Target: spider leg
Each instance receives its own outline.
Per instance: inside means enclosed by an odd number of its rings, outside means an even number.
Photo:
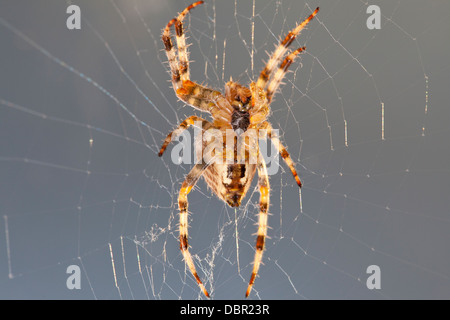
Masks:
[[[171,71],[172,75],[172,81],[174,89],[176,90],[182,86],[180,73],[178,67],[178,60],[176,54],[176,50],[173,45],[170,33],[170,27],[174,22],[175,19],[172,19],[163,31],[162,40],[164,44],[166,53]]]
[[[163,144],[158,154],[159,157],[161,157],[169,144],[172,140],[172,138],[177,136],[179,135],[185,130],[196,123],[201,121],[201,130],[205,130],[209,129],[212,125],[210,122],[199,117],[194,115],[189,117],[180,123],[176,129],[169,133],[165,139]]]
[[[281,156],[290,169],[294,178],[296,182],[300,188],[302,187],[302,183],[295,168],[294,162],[293,161],[290,156],[290,155],[286,149],[280,141],[278,137],[272,134],[272,127],[268,121],[262,123],[259,129],[259,130],[263,129],[267,130],[267,135],[271,140],[279,152]]]
[[[186,7],[176,18],[169,21],[164,30],[162,38],[172,73],[172,82],[173,80],[175,90],[179,89],[182,85],[182,81],[189,79],[189,71],[188,69],[189,65],[186,45],[182,22],[190,10],[203,3],[203,1],[198,1]],[[179,66],[177,60],[176,51],[171,40],[170,27],[175,24],[178,52]]]
[[[261,155],[259,155],[258,164],[258,181],[260,192],[260,211],[258,221],[258,227],[256,243],[256,249],[253,268],[251,276],[247,290],[245,296],[248,297],[252,289],[254,282],[259,270],[261,264],[268,225],[268,210],[270,197],[269,195],[270,189],[269,182],[266,165],[265,161]]]
[[[173,88],[180,99],[193,107],[203,111],[210,112],[214,118],[221,119],[226,122],[233,110],[232,106],[228,102],[219,91],[216,91],[200,85],[190,80],[188,53],[182,22],[190,10],[203,3],[203,1],[198,1],[190,5],[179,14],[177,18],[170,20],[163,31],[162,40],[164,44],[166,53],[171,71]],[[178,48],[178,58],[177,51],[173,44],[170,29],[175,24],[177,48]]]
[[[191,10],[197,6],[204,3],[203,1],[197,1],[184,9],[178,16],[175,20],[176,42],[177,42],[179,63],[180,76],[182,81],[190,79],[189,68],[189,64],[187,48],[185,38],[182,21],[183,21],[185,17],[189,12]]]
[[[188,205],[187,196],[198,180],[208,165],[204,162],[194,166],[186,177],[184,181],[180,190],[178,199],[180,214],[179,236],[180,238],[180,249],[183,255],[185,262],[189,268],[192,274],[196,280],[200,288],[204,292],[205,296],[209,298],[209,294],[206,289],[199,277],[196,270],[192,257],[189,251],[188,238]]]
[[[182,87],[176,90],[176,93],[179,98],[186,103],[199,110],[209,112],[215,120],[220,120],[225,123],[230,121],[233,108],[223,95],[219,92],[201,85],[189,80],[184,80],[182,83]]]
[[[269,104],[270,103],[275,93],[280,85],[283,78],[287,72],[288,69],[297,55],[304,51],[307,48],[303,47],[297,49],[289,54],[283,61],[276,72],[273,76],[273,77],[268,84],[266,93]]]
[[[265,67],[261,73],[256,83],[258,87],[262,88],[264,89],[277,65],[280,63],[289,46],[312,19],[318,14],[319,8],[316,8],[315,10],[308,18],[291,30],[274,51],[268,61]]]

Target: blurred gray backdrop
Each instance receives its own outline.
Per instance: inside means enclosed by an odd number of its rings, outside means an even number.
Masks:
[[[231,76],[245,85],[256,78],[279,38],[320,5],[320,14],[291,46],[307,46],[307,51],[292,66],[282,91],[276,95],[270,119],[293,157],[304,184],[301,194],[283,162],[277,175],[271,176],[270,238],[251,299],[450,299],[450,208],[447,197],[450,191],[449,68],[450,46],[449,1],[370,1],[381,8],[381,30],[369,30],[365,24],[369,16],[365,1],[218,1],[208,0],[186,19],[192,79],[221,90]],[[170,148],[162,159],[156,156],[164,136],[187,116],[200,113],[180,103],[172,90],[160,34],[166,23],[191,2],[170,0],[22,1],[0,0],[0,299],[192,299],[203,298],[179,251],[177,192],[191,165],[171,163]],[[241,207],[236,211],[214,198],[202,180],[190,195],[190,243],[199,274],[214,299],[243,299],[252,268],[259,194],[253,186]],[[73,3],[81,8],[81,30],[66,29],[66,8]],[[369,290],[366,285],[369,265],[380,266],[381,289]],[[80,267],[80,290],[69,290],[66,285],[68,266]]]

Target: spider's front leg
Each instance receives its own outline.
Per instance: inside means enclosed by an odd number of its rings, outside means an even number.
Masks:
[[[169,21],[164,30],[162,37],[172,74],[172,80],[175,90],[176,90],[182,87],[182,80],[189,80],[189,61],[183,26],[182,22],[191,9],[204,3],[203,1],[198,1],[186,7],[176,18]],[[175,24],[176,38],[178,48],[178,59],[177,57],[177,52],[172,42],[170,29]],[[179,66],[178,64],[178,60],[179,58]]]
[[[178,97],[184,102],[202,111],[210,112],[215,119],[222,119],[225,123],[234,111],[230,104],[220,92],[200,85],[190,80],[189,60],[184,30],[182,22],[189,11],[203,3],[203,1],[197,1],[186,8],[175,18],[168,23],[163,32],[162,39],[171,71],[173,87]],[[176,40],[178,51],[178,58],[177,51],[172,42],[170,28],[175,24]]]
[[[272,54],[261,73],[256,83],[257,87],[263,89],[267,87],[267,98],[270,103],[283,78],[286,73],[289,66],[297,55],[305,50],[305,47],[299,48],[290,53],[284,60],[282,60],[289,47],[300,33],[319,12],[319,8],[316,8],[312,14],[288,33],[285,38],[281,41]],[[275,72],[276,66],[279,64],[277,73]]]
[[[189,251],[188,238],[188,205],[187,196],[195,185],[198,180],[208,165],[204,161],[203,163],[195,165],[186,177],[184,181],[180,190],[178,199],[180,214],[179,236],[180,238],[180,249],[182,252],[185,262],[189,268],[192,274],[196,280],[200,288],[204,292],[205,296],[209,298],[209,294],[206,289],[199,277],[196,270],[192,257]]]
[[[270,188],[268,175],[266,165],[264,158],[260,154],[258,157],[258,181],[260,193],[260,211],[258,221],[258,227],[256,243],[256,249],[252,274],[249,283],[245,296],[248,297],[252,289],[254,282],[259,270],[261,264],[267,231],[268,225],[268,210],[270,201]]]

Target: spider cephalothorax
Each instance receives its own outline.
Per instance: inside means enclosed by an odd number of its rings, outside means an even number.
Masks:
[[[246,132],[252,123],[254,128],[260,123],[266,119],[269,109],[267,100],[264,92],[256,92],[256,87],[252,85],[254,91],[231,80],[225,85],[225,96],[233,108],[231,116],[231,125],[234,131]],[[255,118],[251,119],[251,117],[257,113],[260,115],[256,122]],[[258,109],[254,107],[258,105]]]
[[[270,187],[265,160],[259,152],[258,137],[262,132],[271,140],[290,169],[299,187],[302,185],[289,154],[276,135],[272,135],[272,127],[266,120],[269,114],[271,101],[290,65],[298,54],[304,51],[304,47],[299,48],[286,55],[289,46],[300,32],[314,17],[318,13],[319,7],[304,21],[289,32],[272,54],[257,80],[246,87],[230,80],[225,86],[225,94],[198,84],[190,80],[188,55],[182,21],[190,10],[204,2],[198,1],[189,6],[167,24],[162,36],[172,76],[172,84],[177,96],[184,102],[197,109],[210,113],[213,119],[213,123],[196,116],[191,116],[179,124],[178,128],[168,134],[159,153],[161,157],[172,139],[190,126],[197,124],[204,132],[213,131],[219,136],[219,143],[209,135],[200,141],[201,152],[208,150],[215,144],[212,152],[208,152],[209,157],[203,157],[201,161],[194,166],[186,177],[180,189],[178,200],[180,212],[180,248],[186,263],[205,295],[209,298],[209,294],[197,273],[188,245],[188,207],[187,196],[200,177],[204,177],[205,181],[214,193],[231,207],[238,207],[245,196],[257,170],[260,195],[260,209],[253,270],[246,293],[246,297],[250,294],[261,263],[267,229]],[[175,25],[177,50],[173,45],[169,28]],[[245,134],[253,132],[253,139]],[[241,150],[239,143],[246,147]],[[234,146],[229,149],[229,142]]]

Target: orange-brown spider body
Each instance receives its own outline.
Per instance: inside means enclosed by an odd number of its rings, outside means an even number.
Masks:
[[[253,268],[246,294],[246,298],[250,293],[261,264],[268,224],[269,195],[270,191],[269,180],[265,161],[259,151],[258,142],[262,134],[271,140],[290,169],[299,187],[302,185],[289,154],[276,135],[272,133],[272,127],[267,120],[270,110],[270,103],[289,67],[297,55],[304,51],[304,47],[299,48],[286,55],[288,48],[302,29],[318,14],[319,7],[304,21],[289,32],[272,54],[257,80],[246,87],[232,81],[225,84],[225,94],[191,81],[189,73],[189,61],[182,21],[190,10],[204,2],[198,1],[189,6],[167,24],[162,37],[171,72],[173,89],[178,97],[187,104],[212,116],[213,122],[194,116],[185,119],[175,130],[168,134],[159,152],[161,157],[173,138],[189,127],[195,125],[205,132],[196,143],[197,158],[201,159],[186,176],[179,193],[178,202],[180,213],[180,247],[185,261],[203,293],[209,298],[209,294],[197,273],[188,245],[188,205],[187,196],[202,175],[210,189],[222,200],[232,207],[238,207],[248,190],[257,171],[260,196],[260,211],[258,217],[258,227]],[[170,28],[174,25],[176,34],[177,51],[172,42]]]

